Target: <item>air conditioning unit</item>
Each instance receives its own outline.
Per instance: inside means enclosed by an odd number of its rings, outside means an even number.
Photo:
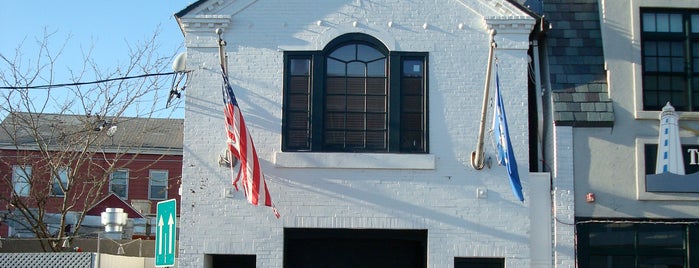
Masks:
[[[131,200],[131,205],[134,209],[140,213],[145,216],[149,214],[151,214],[151,201],[149,200]]]

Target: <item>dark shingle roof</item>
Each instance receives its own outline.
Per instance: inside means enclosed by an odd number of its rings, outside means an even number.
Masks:
[[[604,68],[604,59],[598,7],[598,0],[546,0],[544,6],[544,13],[553,27],[547,32],[548,38],[548,50],[549,68],[554,106],[554,120],[557,125],[588,126],[612,126],[614,119],[612,102],[609,97],[606,72]]]

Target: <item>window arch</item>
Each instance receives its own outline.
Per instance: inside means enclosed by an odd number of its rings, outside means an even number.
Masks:
[[[409,52],[391,52],[375,38],[364,34],[353,33],[340,36],[332,41],[321,51],[307,51],[285,52],[285,73],[283,134],[282,150],[287,151],[348,152],[382,152],[427,153],[427,74],[426,69],[427,53]]]

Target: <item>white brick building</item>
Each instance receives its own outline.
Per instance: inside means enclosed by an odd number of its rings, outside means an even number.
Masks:
[[[186,93],[184,150],[179,263],[181,267],[208,267],[234,262],[245,267],[320,267],[448,267],[479,263],[483,267],[550,267],[553,262],[549,174],[529,173],[528,62],[529,37],[536,20],[509,2],[485,0],[435,1],[247,1],[201,0],[175,15],[185,35],[189,79]],[[277,220],[269,207],[248,205],[242,192],[233,191],[230,168],[218,164],[226,146],[216,28],[222,28],[230,80],[254,140],[272,198],[282,217]],[[485,139],[486,157],[493,167],[477,170],[471,167],[471,152],[476,148],[488,58],[490,29],[495,29],[495,53],[512,142],[517,157],[525,199],[522,203],[513,196],[505,168],[496,164],[494,141],[488,133]],[[359,88],[363,93],[336,93],[330,88],[340,82],[351,90]],[[572,239],[565,240],[555,247],[572,254]],[[338,129],[336,118],[329,115],[339,107],[344,125]],[[572,203],[555,204],[571,216]],[[492,107],[489,101],[486,127],[490,130]],[[575,256],[562,254],[556,258],[571,260]],[[366,93],[380,88],[384,93]]]

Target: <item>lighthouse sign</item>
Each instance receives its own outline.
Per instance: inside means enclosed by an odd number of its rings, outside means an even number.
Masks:
[[[672,192],[699,193],[699,145],[684,145],[680,142],[678,122],[679,118],[674,109],[669,102],[663,109],[660,115],[660,123],[658,140],[658,144],[645,144],[645,151],[646,181],[646,192]]]

